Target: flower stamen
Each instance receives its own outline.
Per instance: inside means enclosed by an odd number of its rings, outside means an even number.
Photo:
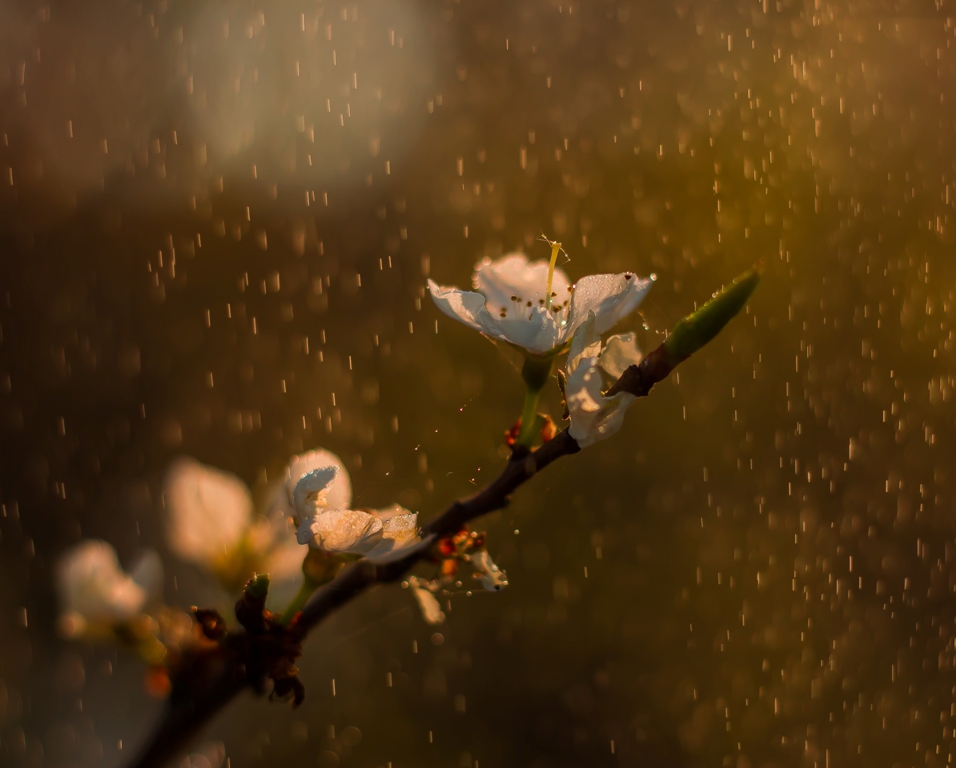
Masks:
[[[553,278],[556,265],[557,255],[562,249],[561,243],[556,241],[552,241],[545,239],[551,247],[551,255],[549,265],[546,289],[546,306],[550,311],[553,296],[555,295],[552,291]]]

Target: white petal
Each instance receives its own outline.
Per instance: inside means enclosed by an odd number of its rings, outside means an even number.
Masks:
[[[485,298],[481,294],[452,287],[439,286],[432,280],[428,280],[428,287],[434,301],[440,310],[450,317],[456,319],[477,330],[485,331],[483,324],[479,323],[477,317],[485,311]]]
[[[628,393],[619,393],[608,398],[602,395],[604,384],[600,371],[596,364],[596,358],[583,361],[568,377],[565,388],[566,401],[571,422],[569,432],[581,447],[586,447],[617,432],[621,427],[626,409],[636,398]]]
[[[409,585],[418,604],[422,613],[424,620],[431,625],[435,625],[443,623],[446,617],[435,594],[426,586],[427,582],[423,582],[415,576],[411,576],[408,580]]]
[[[549,262],[544,260],[529,262],[525,254],[515,253],[494,261],[486,259],[478,264],[473,279],[474,288],[485,296],[487,306],[493,315],[498,315],[503,308],[510,314],[526,314],[527,309],[541,306],[541,302],[546,300],[546,293]],[[570,295],[570,283],[565,273],[556,267],[552,281],[552,293],[556,294],[552,299],[553,305],[560,305],[567,301]],[[529,300],[533,305],[528,307]]]
[[[549,352],[557,345],[562,334],[555,318],[544,308],[538,307],[531,310],[524,317],[513,317],[499,318],[488,315],[486,333],[491,336],[509,342],[525,349],[534,354],[543,354]]]
[[[595,328],[595,318],[593,312],[589,312],[586,320],[573,338],[568,356],[567,367],[567,372],[570,378],[583,362],[587,366],[592,365],[591,361],[599,355],[601,350],[601,339]]]
[[[327,500],[330,507],[338,509],[346,509],[351,506],[352,492],[349,475],[340,458],[332,452],[320,448],[292,457],[286,469],[286,487],[289,503],[294,503],[294,490],[299,480],[305,475],[314,470],[334,466],[337,470],[334,480],[328,490]]]
[[[504,587],[508,585],[507,576],[494,562],[485,548],[473,553],[469,556],[469,560],[476,571],[484,588],[489,591],[499,591]]]
[[[599,364],[609,375],[615,379],[619,378],[630,365],[638,365],[642,359],[642,355],[636,344],[635,334],[631,333],[611,336],[607,341],[604,349],[599,358]]]
[[[379,519],[383,521],[382,534],[382,539],[369,550],[365,554],[368,559],[374,561],[379,561],[384,558],[389,559],[399,551],[420,541],[419,529],[417,523],[417,514],[409,512],[399,505],[395,505],[391,508],[375,512]]]
[[[253,509],[251,496],[245,484],[235,476],[203,465],[193,459],[181,459],[174,464],[167,474],[164,489],[167,511],[166,534],[170,549],[181,558],[203,565],[207,564],[233,549],[240,541],[249,524]]]
[[[636,398],[627,393],[619,393],[609,398],[603,395],[604,383],[598,364],[608,354],[608,350],[601,351],[600,338],[597,333],[594,314],[589,312],[587,320],[575,335],[572,343],[567,366],[568,376],[565,386],[565,398],[571,422],[570,433],[582,448],[611,435],[620,429],[626,409]],[[624,337],[615,337],[607,363],[612,368],[625,363],[638,353],[632,339]]]
[[[383,522],[376,516],[364,511],[347,510],[326,510],[304,519],[298,528],[297,539],[300,544],[308,544],[316,548],[335,553],[350,553],[363,554],[380,540],[382,535]]]
[[[561,335],[556,318],[542,306],[522,307],[520,312],[511,307],[502,318],[500,308],[489,311],[485,305],[485,298],[482,294],[440,286],[429,280],[429,288],[436,304],[444,313],[489,336],[522,347],[535,354],[544,354],[555,347]],[[542,285],[541,294],[545,291]]]
[[[616,433],[621,428],[626,410],[636,398],[628,393],[619,393],[609,398],[603,398],[602,401],[580,402],[575,410],[569,406],[572,421],[570,433],[582,448],[589,446]]]
[[[308,552],[296,539],[296,528],[290,518],[273,513],[269,516],[258,519],[254,534],[249,538],[258,543],[252,545],[262,554],[266,563],[258,569],[269,574],[271,584],[300,576],[302,563]],[[270,596],[274,590],[270,585]]]
[[[164,571],[162,561],[158,554],[152,549],[143,554],[129,572],[131,579],[143,589],[149,599],[154,599],[160,597],[162,593]]]
[[[295,533],[290,533],[288,539],[278,544],[274,549],[269,552],[263,571],[269,574],[271,583],[293,579],[301,574],[303,562],[308,551],[298,542]]]
[[[270,575],[270,586],[268,600],[269,606],[279,606],[278,610],[284,608],[294,597],[303,580],[302,567],[308,549],[299,544],[296,539],[294,532],[290,532],[288,537],[269,552],[262,570]]]
[[[317,514],[330,506],[328,495],[338,470],[335,466],[328,466],[312,470],[300,477],[293,490],[293,506],[296,518],[301,520],[311,515]]]
[[[267,604],[271,608],[277,606],[276,610],[280,610],[294,597],[303,578],[302,565],[308,552],[307,548],[297,542],[296,527],[292,522],[290,514],[274,509],[268,516],[259,516],[247,536],[246,540],[250,553],[254,553],[254,570],[261,573],[267,573],[271,579]],[[280,488],[282,497],[287,496],[284,485]]]
[[[598,334],[602,334],[611,328],[622,318],[637,308],[653,284],[651,280],[638,277],[631,273],[593,275],[582,278],[575,284],[567,325],[563,331],[566,339],[581,325],[586,321],[589,312],[594,312],[596,320],[596,329]]]
[[[416,542],[420,539],[416,513],[407,513],[394,516],[384,521],[383,526],[383,537],[393,543],[393,549],[405,547]]]
[[[57,567],[56,581],[64,616],[62,628],[66,631],[81,632],[89,625],[111,625],[127,621],[138,615],[147,601],[147,592],[121,569],[115,550],[107,542],[91,540],[83,542],[64,556]]]

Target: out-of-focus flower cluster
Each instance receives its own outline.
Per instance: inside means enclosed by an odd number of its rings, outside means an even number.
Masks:
[[[405,586],[411,588],[427,623],[440,624],[446,619],[445,614],[438,599],[439,594],[465,589],[465,583],[460,578],[460,570],[463,564],[471,568],[471,579],[478,582],[487,591],[496,592],[508,585],[507,574],[497,566],[487,550],[485,535],[463,530],[454,536],[443,538],[437,542],[435,559],[439,565],[439,575],[428,580],[414,574],[406,580]]]
[[[396,504],[380,509],[352,509],[352,483],[344,464],[333,452],[317,449],[291,458],[283,477],[257,506],[248,485],[234,475],[185,457],[172,464],[163,483],[164,534],[170,553],[208,573],[225,593],[236,595],[258,574],[268,574],[268,598],[281,612],[268,614],[279,623],[291,621],[314,590],[332,579],[345,563],[365,557],[373,562],[387,562],[421,541],[417,514]],[[143,553],[127,573],[121,566],[115,549],[106,541],[84,540],[62,556],[55,575],[61,604],[59,627],[64,637],[116,642],[131,648],[152,665],[147,679],[155,693],[164,693],[169,686],[165,671],[191,646],[207,644],[224,635],[227,628],[217,610],[194,609],[189,613],[163,604],[163,564],[155,551]],[[435,591],[452,577],[451,562],[471,562],[487,588],[498,589],[507,582],[472,533],[438,544],[441,579],[422,579],[423,588],[415,593],[428,621],[434,619],[434,606],[422,596],[426,591],[433,601]]]
[[[268,574],[270,605],[290,604],[282,620],[290,620],[314,590],[332,578],[345,563],[364,557],[374,562],[387,562],[421,541],[417,514],[397,505],[375,510],[353,509],[351,479],[341,459],[329,451],[318,449],[291,458],[281,479],[257,508],[250,488],[234,475],[187,458],[178,459],[167,472],[163,490],[166,542],[170,553],[208,573],[225,593],[237,595],[255,574]],[[209,619],[218,612],[197,610],[190,614],[162,605],[163,565],[157,552],[145,552],[128,572],[124,571],[113,547],[105,541],[84,540],[60,558],[56,580],[61,603],[60,630],[65,637],[117,641],[135,649],[150,663],[167,662],[189,644],[210,640]],[[490,578],[497,572],[492,563],[478,566]],[[462,554],[463,559],[479,558],[479,554]]]

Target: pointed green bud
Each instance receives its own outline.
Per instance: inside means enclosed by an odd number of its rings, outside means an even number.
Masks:
[[[240,624],[250,633],[260,633],[266,630],[265,605],[269,587],[269,574],[256,574],[247,582],[242,594],[235,606],[235,615]]]
[[[264,600],[267,596],[270,584],[270,579],[268,574],[256,574],[247,583],[244,590],[245,594],[251,599],[256,600]]]
[[[761,279],[761,266],[759,263],[738,277],[731,285],[723,289],[701,307],[678,322],[673,331],[664,342],[663,347],[672,366],[684,360],[708,343],[723,329],[725,325],[743,309]]]

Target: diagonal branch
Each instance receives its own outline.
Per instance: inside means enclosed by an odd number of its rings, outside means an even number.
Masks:
[[[347,568],[310,598],[295,623],[288,628],[295,641],[301,641],[318,623],[374,585],[397,581],[421,560],[431,557],[435,541],[458,532],[471,521],[508,506],[512,494],[535,475],[561,457],[577,453],[581,448],[566,428],[533,452],[519,446],[498,477],[469,498],[455,501],[422,529],[422,541],[388,562],[378,563],[362,560]],[[233,631],[213,650],[197,654],[177,672],[164,718],[130,768],[159,768],[182,750],[187,742],[230,701],[247,686],[261,693],[264,676],[250,680],[249,668],[262,662],[249,659],[254,638],[241,631]],[[628,367],[605,394],[627,392],[639,398],[648,395],[656,383],[666,378],[678,364],[709,341],[743,306],[759,280],[759,268],[742,275],[735,283],[678,324],[673,334],[638,364]]]
[[[472,496],[452,503],[437,517],[424,526],[420,543],[410,548],[399,558],[389,562],[376,564],[363,560],[352,565],[315,593],[305,605],[295,626],[303,637],[325,618],[373,586],[398,580],[420,561],[430,556],[435,540],[456,533],[473,520],[508,506],[512,494],[537,473],[561,457],[576,453],[581,449],[565,428],[537,450],[520,455],[516,452],[497,478]],[[177,674],[173,691],[162,720],[131,768],[158,768],[174,757],[199,730],[248,685],[243,660],[217,648],[196,658]],[[631,366],[613,386],[638,396],[646,395],[656,382],[666,378],[672,368],[662,364],[656,351],[646,357],[639,366]]]

